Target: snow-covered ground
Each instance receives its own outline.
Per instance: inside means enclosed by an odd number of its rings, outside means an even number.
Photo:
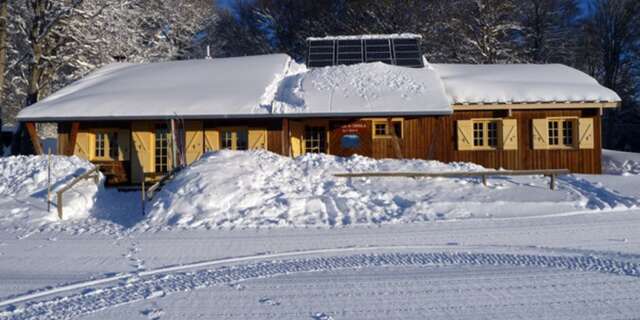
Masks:
[[[46,213],[46,157],[0,158],[0,319],[175,319],[200,318],[257,319],[425,319],[480,319],[632,319],[640,313],[640,227],[638,155],[605,151],[603,162],[607,175],[572,175],[560,179],[558,191],[551,191],[544,177],[493,178],[488,188],[476,179],[334,178],[333,172],[387,170],[419,171],[484,170],[474,164],[407,160],[375,160],[361,157],[339,158],[315,154],[291,160],[265,152],[221,152],[209,154],[177,177],[146,206],[147,217],[141,215],[140,193],[120,193],[84,181],[64,205],[70,219],[56,222],[54,213]],[[58,187],[92,166],[77,158],[54,157],[54,185]]]

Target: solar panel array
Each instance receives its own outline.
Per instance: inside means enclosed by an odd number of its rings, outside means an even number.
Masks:
[[[374,39],[330,39],[308,40],[308,46],[307,65],[310,67],[321,67],[337,65],[348,65],[367,62],[382,62],[387,64],[410,67],[423,67],[422,55],[417,38],[378,38]]]

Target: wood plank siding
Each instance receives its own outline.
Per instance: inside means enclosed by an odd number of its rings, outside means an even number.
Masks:
[[[241,129],[245,132],[250,132],[249,137],[260,144],[248,148],[265,148],[272,152],[284,155],[296,155],[305,152],[305,136],[307,128],[313,128],[317,137],[319,128],[326,130],[326,139],[320,139],[325,145],[322,149],[331,154],[342,156],[358,154],[375,158],[407,158],[436,160],[444,162],[473,162],[489,168],[501,168],[514,170],[535,169],[567,169],[577,173],[601,174],[601,117],[598,109],[567,109],[563,110],[529,110],[457,111],[451,116],[400,117],[388,118],[346,118],[198,120],[188,120],[185,125],[187,129],[189,161],[208,150],[219,150],[222,145],[221,131]],[[144,148],[140,149],[132,138],[138,127],[155,128],[159,125],[166,125],[168,121],[104,121],[100,122],[69,122],[59,123],[59,154],[69,154],[71,149],[74,154],[103,165],[111,183],[138,183],[140,179],[131,176],[133,170],[139,175],[155,173],[155,139],[147,136]],[[574,148],[543,150],[533,149],[532,120],[550,117],[592,118],[594,138],[593,148]],[[457,121],[471,119],[514,119],[517,124],[517,148],[506,150],[499,148],[492,150],[459,150],[457,136]],[[118,142],[121,149],[117,159],[94,158],[96,140],[89,137],[100,131],[116,130],[119,134]],[[387,123],[391,128],[395,122],[400,132],[395,129],[386,135],[374,137],[375,124]],[[136,155],[138,149],[146,151],[144,155]],[[355,145],[344,144],[354,139]],[[68,144],[73,140],[77,140],[73,147]],[[131,163],[140,159],[145,163]],[[156,135],[150,130],[147,134]]]

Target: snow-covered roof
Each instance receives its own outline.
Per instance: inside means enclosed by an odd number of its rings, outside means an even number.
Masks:
[[[364,40],[387,39],[422,39],[421,35],[410,33],[401,33],[399,34],[378,34],[356,35],[347,35],[335,36],[315,37],[311,37],[307,38],[307,41],[335,40]]]
[[[444,64],[432,64],[431,66],[437,71],[443,82],[446,91],[452,103],[527,103],[550,102],[620,102],[620,98],[615,92],[600,85],[595,79],[580,71],[560,64],[537,65],[531,64],[488,65]]]
[[[275,99],[271,112],[275,114],[354,115],[387,115],[391,114],[408,115],[451,114],[452,111],[442,84],[435,71],[429,68],[410,68],[395,66],[378,62],[346,66],[342,65],[310,69],[287,77],[282,81]]]
[[[289,56],[282,54],[203,60],[178,61],[146,64],[112,64],[104,67],[20,112],[17,119],[24,121],[32,119],[43,121],[63,119],[147,118],[170,117],[177,115],[187,117],[238,116],[267,112],[261,105],[271,103],[274,89],[272,87],[274,81],[283,77],[291,60]]]
[[[347,66],[342,65],[308,69],[283,54],[204,60],[179,61],[147,64],[113,64],[102,68],[45,99],[21,111],[18,116],[19,121],[49,121],[105,119],[159,119],[179,116],[185,118],[243,118],[314,116],[435,115],[451,114],[453,103],[525,103],[548,102],[616,102],[621,100],[616,93],[599,85],[596,80],[577,70],[561,65],[474,65],[428,64],[423,68],[409,68],[377,63],[366,63]]]

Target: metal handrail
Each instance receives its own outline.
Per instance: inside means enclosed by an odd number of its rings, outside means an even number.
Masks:
[[[487,186],[487,177],[492,176],[518,176],[541,175],[551,178],[550,185],[551,190],[555,190],[556,186],[556,180],[557,176],[571,174],[570,170],[566,169],[551,169],[547,170],[523,170],[501,171],[477,171],[471,172],[467,171],[461,172],[373,172],[351,173],[337,173],[333,175],[336,177],[343,177],[347,178],[360,177],[409,177],[413,178],[420,177],[443,177],[447,178],[466,177],[481,177],[484,185]]]
[[[99,170],[100,166],[96,165],[94,168],[75,178],[69,183],[56,192],[57,198],[57,207],[58,215],[59,219],[63,219],[63,194],[70,189],[80,182],[80,181],[93,178],[95,183],[99,185]]]

